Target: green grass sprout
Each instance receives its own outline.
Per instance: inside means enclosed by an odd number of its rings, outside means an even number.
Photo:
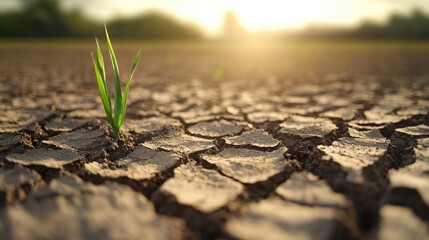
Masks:
[[[93,53],[91,54],[93,62],[95,74],[96,77],[101,98],[107,117],[108,122],[111,126],[113,131],[114,136],[117,140],[119,137],[120,127],[121,127],[126,115],[126,110],[127,98],[132,78],[141,55],[141,50],[139,50],[133,62],[130,76],[126,84],[125,88],[123,92],[121,91],[121,87],[119,69],[115,53],[111,42],[109,36],[108,31],[105,24],[105,31],[108,47],[110,57],[113,69],[114,75],[114,109],[112,109],[112,105],[106,79],[106,74],[104,62],[98,39],[95,37],[97,48],[95,58]]]
[[[220,64],[215,70],[214,74],[213,75],[213,80],[216,81],[220,81],[224,74],[224,68],[222,64]]]

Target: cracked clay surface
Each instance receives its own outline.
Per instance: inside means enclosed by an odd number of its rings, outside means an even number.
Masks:
[[[145,63],[141,71],[137,71],[130,90],[127,113],[120,139],[116,142],[106,121],[88,56],[91,49],[83,45],[72,51],[45,48],[23,50],[0,48],[0,110],[0,239],[387,239],[429,239],[429,67],[429,49],[419,51],[391,49],[362,51],[357,49],[323,50],[308,53],[278,49],[178,49],[144,48],[142,54]],[[212,73],[221,62],[226,72],[222,79],[213,80]],[[119,59],[130,57],[130,48],[118,48]],[[181,61],[165,62],[165,54],[175,55]],[[309,59],[304,67],[302,58]]]

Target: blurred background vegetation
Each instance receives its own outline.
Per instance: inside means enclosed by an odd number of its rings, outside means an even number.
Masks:
[[[376,39],[392,39],[415,40],[424,40],[429,39],[429,17],[422,11],[416,9],[407,15],[403,15],[396,13],[392,13],[388,18],[387,23],[381,24],[372,22],[368,20],[363,21],[358,27],[350,29],[336,29],[310,28],[296,35],[299,38],[335,39],[363,39],[367,40]]]
[[[342,28],[336,27],[332,28],[314,27],[309,26],[299,31],[275,30],[277,31],[249,32],[242,27],[238,18],[234,12],[226,12],[223,19],[223,26],[219,38],[228,39],[261,38],[270,37],[278,40],[289,39],[369,39],[390,39],[423,40],[429,39],[429,17],[423,11],[415,10],[407,14],[392,13],[385,23],[377,23],[366,20],[356,27]],[[64,10],[59,0],[21,0],[21,8],[0,12],[0,38],[86,38],[101,34],[103,30],[101,21],[85,16],[79,8]],[[203,39],[207,37],[202,28],[196,25],[183,22],[170,15],[154,11],[126,17],[116,17],[107,22],[111,34],[118,38],[159,39]]]
[[[17,38],[23,37],[28,38],[81,38],[92,37],[103,32],[103,23],[101,22],[84,16],[79,9],[74,9],[67,11],[62,9],[58,0],[22,0],[22,7],[17,10],[0,13],[0,37]],[[181,23],[172,17],[162,13],[152,12],[133,17],[125,18],[117,18],[105,23],[109,25],[109,32],[116,37],[131,38],[160,39],[164,38],[187,39],[198,39],[203,36],[201,30],[195,26]]]

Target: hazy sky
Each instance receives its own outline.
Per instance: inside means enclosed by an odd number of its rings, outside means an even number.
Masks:
[[[413,8],[419,8],[429,13],[429,0],[262,0],[148,0],[60,0],[65,7],[79,7],[83,9],[84,13],[94,18],[105,20],[117,16],[136,14],[154,9],[173,14],[182,20],[196,23],[205,28],[209,32],[216,32],[220,27],[224,11],[235,11],[243,26],[250,30],[255,31],[263,29],[298,28],[305,27],[308,23],[330,25],[354,25],[363,19],[384,20],[387,14],[393,11],[398,12],[408,12]],[[17,8],[19,0],[0,0],[0,9]]]

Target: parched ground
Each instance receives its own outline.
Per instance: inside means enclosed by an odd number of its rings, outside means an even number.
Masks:
[[[190,45],[185,44],[144,46],[140,65],[130,91],[127,115],[120,140],[113,141],[99,98],[89,54],[93,44],[40,44],[35,46],[2,43],[0,51],[0,239],[316,239],[429,239],[429,47],[424,44],[363,44],[262,46],[249,47]],[[122,74],[126,77],[137,43],[130,46],[123,44],[117,48]]]

